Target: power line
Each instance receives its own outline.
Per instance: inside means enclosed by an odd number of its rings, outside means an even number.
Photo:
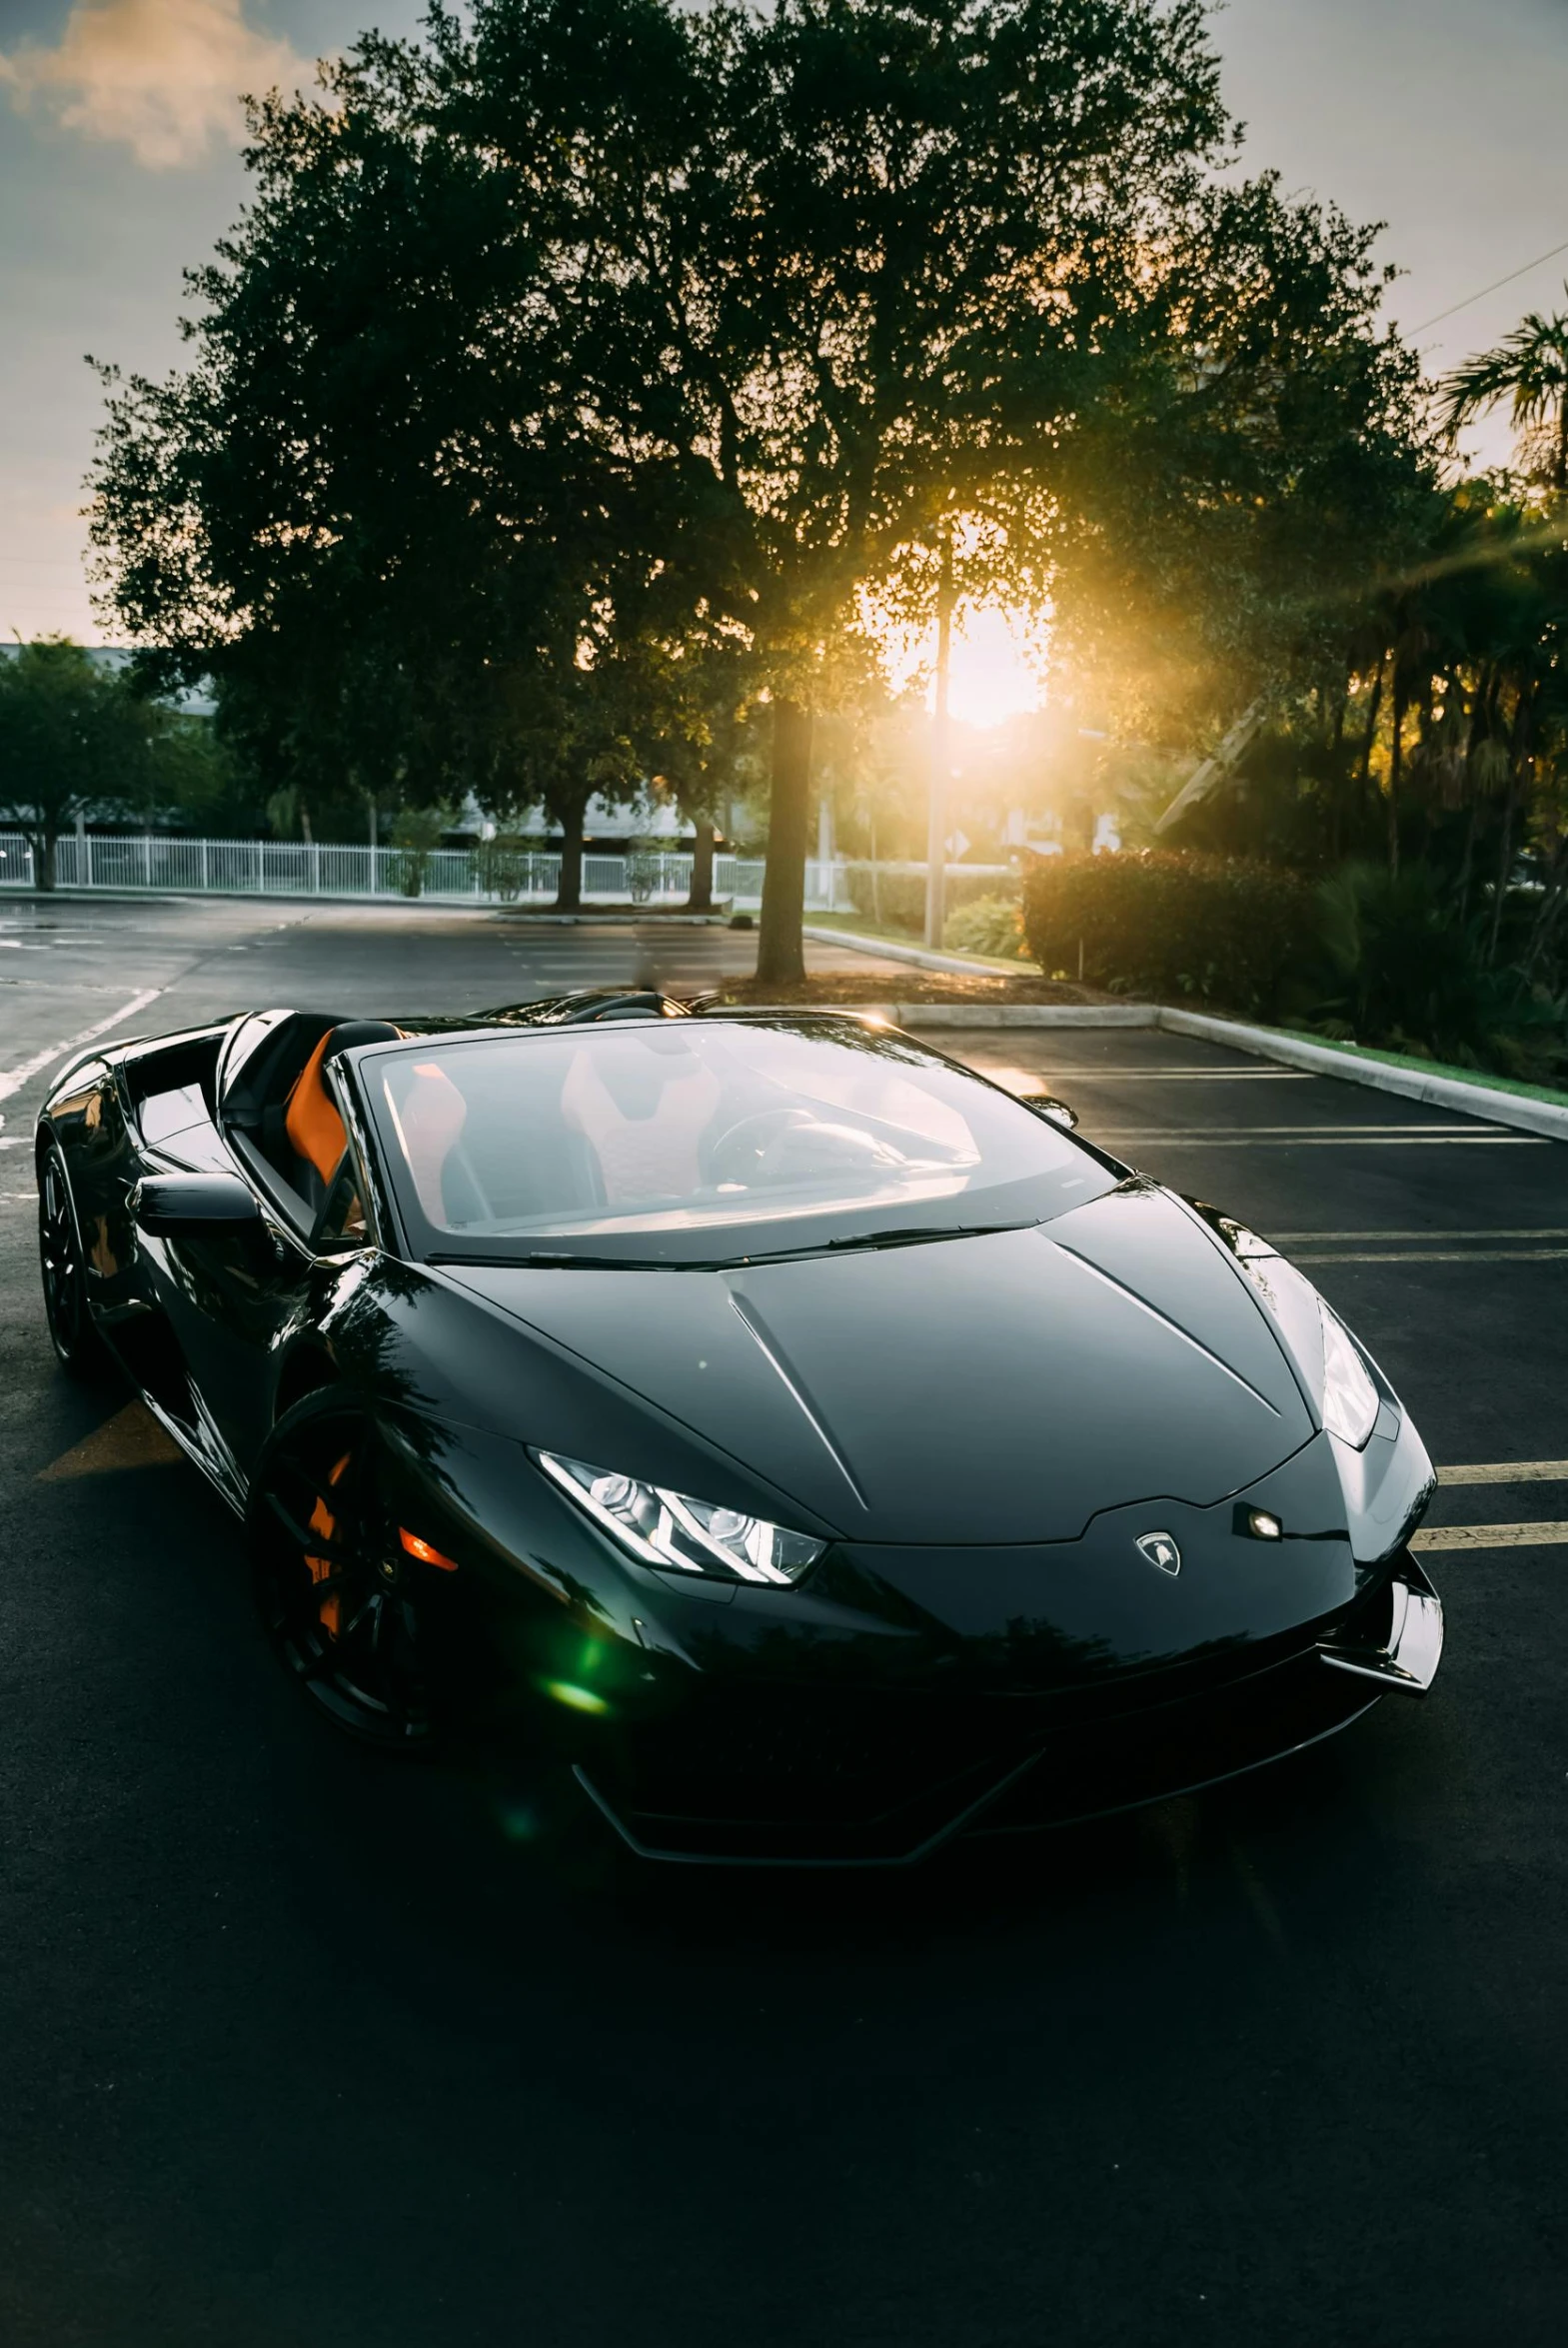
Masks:
[[[1504,287],[1568,250],[1568,239],[1551,250],[1409,330],[1412,335],[1421,333],[1483,299],[1489,294]]]

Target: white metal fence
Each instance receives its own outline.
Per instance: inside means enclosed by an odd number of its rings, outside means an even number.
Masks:
[[[560,852],[479,848],[425,852],[360,846],[193,839],[144,834],[115,837],[71,834],[56,842],[55,877],[57,888],[330,899],[426,899],[441,903],[550,905],[558,894]],[[583,861],[582,891],[585,905],[678,905],[690,897],[692,854],[587,854]],[[761,902],[766,860],[719,853],[715,858],[714,896],[720,902],[754,910]],[[0,831],[0,889],[33,889],[35,880],[32,853],[24,835]],[[815,910],[846,909],[850,903],[840,869],[811,861],[807,870],[807,901]]]
[[[55,880],[60,889],[347,900],[425,899],[439,904],[550,906],[558,895],[560,852],[502,849],[484,843],[472,849],[423,852],[395,848],[181,838],[146,833],[117,836],[63,834],[55,846]],[[691,852],[635,852],[584,855],[582,891],[584,907],[679,906],[691,895]],[[859,890],[851,889],[851,868],[842,860],[808,859],[805,876],[806,912],[854,912],[856,893],[864,900],[866,867],[858,865]],[[714,860],[714,898],[718,905],[754,912],[762,903],[766,859],[719,853]],[[33,889],[33,856],[24,834],[0,829],[0,892]],[[987,880],[1004,891],[1017,889],[1017,877],[1007,866],[948,866],[948,879]],[[882,879],[924,875],[924,864],[888,862],[879,867]]]

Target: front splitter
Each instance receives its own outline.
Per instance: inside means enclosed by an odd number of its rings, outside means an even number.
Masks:
[[[641,1857],[679,1864],[766,1867],[908,1868],[959,1836],[1003,1836],[1073,1824],[1198,1791],[1302,1751],[1350,1725],[1390,1690],[1423,1694],[1431,1685],[1442,1649],[1442,1605],[1415,1561],[1401,1557],[1388,1585],[1386,1627],[1373,1639],[1315,1644],[1221,1689],[1193,1691],[1094,1723],[1078,1718],[1002,1758],[993,1752],[871,1815],[848,1820],[825,1805],[801,1816],[716,1816],[618,1798],[579,1765],[577,1780],[622,1840]]]

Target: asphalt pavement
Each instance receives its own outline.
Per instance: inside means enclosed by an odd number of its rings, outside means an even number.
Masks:
[[[1424,1704],[1389,1698],[1339,1739],[1247,1780],[1112,1822],[947,1856],[910,1877],[756,1876],[636,1869],[595,1830],[543,1843],[508,1786],[453,1770],[400,1768],[341,1744],[302,1707],[260,1641],[235,1525],[189,1467],[164,1462],[119,1393],[77,1389],[54,1368],[37,1293],[28,1142],[55,1048],[91,1030],[153,1029],[279,1001],[358,1011],[473,1008],[606,979],[692,984],[747,964],[756,941],[714,929],[545,928],[501,917],[217,904],[0,904],[0,2338],[17,2348],[1000,2348],[1555,2342],[1562,2334],[1567,2236],[1561,2145],[1567,2095],[1568,1154],[1562,1147],[1151,1031],[944,1031],[932,1040],[1014,1085],[1046,1079],[1109,1149],[1285,1243],[1372,1347],[1445,1467],[1427,1563],[1449,1610],[1444,1670]]]

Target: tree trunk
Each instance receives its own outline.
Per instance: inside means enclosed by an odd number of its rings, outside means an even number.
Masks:
[[[943,945],[945,916],[946,801],[950,759],[949,708],[950,642],[954,600],[951,530],[943,535],[937,602],[937,647],[934,703],[929,742],[929,761],[924,939],[927,950],[939,952]]]
[[[1513,837],[1516,815],[1525,795],[1526,772],[1532,753],[1535,690],[1528,694],[1521,692],[1515,715],[1512,745],[1512,769],[1504,810],[1497,879],[1487,957],[1488,964],[1495,964],[1499,944],[1502,919],[1508,894],[1513,857]]]
[[[1387,816],[1387,846],[1390,877],[1397,879],[1399,871],[1399,840],[1398,805],[1402,766],[1402,735],[1406,709],[1403,681],[1396,652],[1392,690],[1392,731]]]
[[[1381,708],[1384,672],[1384,659],[1380,657],[1372,688],[1358,765],[1358,817],[1365,818],[1370,779],[1370,765]]]
[[[1461,930],[1467,922],[1469,902],[1474,864],[1474,854],[1479,825],[1479,804],[1472,796],[1458,885],[1458,919]]]
[[[54,829],[41,829],[31,836],[30,844],[33,856],[35,889],[41,893],[53,893],[56,887],[56,847],[57,835]]]
[[[1334,699],[1334,720],[1329,747],[1329,812],[1330,862],[1337,867],[1343,855],[1344,803],[1344,733],[1348,699],[1348,677],[1341,682]]]
[[[791,699],[775,701],[768,855],[761,917],[757,978],[770,985],[793,985],[804,981],[802,925],[812,727],[812,711]]]
[[[1518,783],[1516,777],[1511,779],[1504,807],[1499,853],[1499,860],[1487,954],[1488,965],[1495,963],[1513,856],[1513,830]]]
[[[584,846],[583,828],[589,794],[585,791],[568,799],[564,798],[550,810],[562,824],[563,831],[556,911],[575,913],[581,911]]]
[[[1478,673],[1471,703],[1465,750],[1465,787],[1469,796],[1469,814],[1458,886],[1459,925],[1462,929],[1467,922],[1477,843],[1479,838],[1481,810],[1474,773],[1474,759],[1483,737],[1483,725],[1489,707],[1490,671],[1483,663]]]
[[[706,817],[699,817],[694,840],[690,890],[687,911],[706,915],[713,910],[713,886],[715,851],[715,828]]]

